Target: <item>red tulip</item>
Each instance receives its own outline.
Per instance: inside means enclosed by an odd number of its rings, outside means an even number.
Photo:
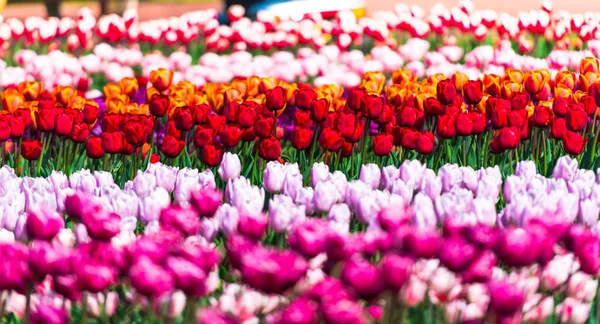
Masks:
[[[349,91],[348,98],[346,102],[349,108],[353,110],[354,111],[361,111],[364,105],[364,100],[366,96],[366,92],[364,90],[357,88],[355,88]]]
[[[202,124],[207,123],[211,110],[211,107],[207,104],[199,104],[201,105],[196,105],[193,110],[194,112],[194,117],[193,115],[194,123],[195,125],[199,125]]]
[[[593,97],[596,105],[598,107],[600,107],[600,83],[597,82],[592,85],[591,85],[589,89],[588,88],[589,95]]]
[[[242,133],[241,140],[245,142],[251,142],[255,140],[257,136],[256,135],[254,131],[254,127],[250,127],[245,129],[244,129]]]
[[[83,111],[82,110],[83,116],[83,121],[88,124],[92,124],[95,123],[98,117],[99,113],[99,109],[96,105],[85,104]]]
[[[511,111],[508,118],[508,126],[511,127],[516,127],[520,129],[527,123],[527,119],[528,119],[526,110],[514,110],[516,111]]]
[[[473,128],[471,134],[476,135],[482,134],[487,126],[487,119],[485,113],[471,112],[473,124]]]
[[[50,108],[46,109],[38,109],[35,114],[37,126],[38,130],[45,132],[53,131],[55,124],[55,120],[58,113],[58,110],[54,108]]]
[[[491,115],[491,124],[493,129],[500,129],[507,126],[509,113],[510,112],[508,109],[502,108],[497,108],[492,110]]]
[[[266,105],[269,110],[274,111],[280,110],[284,108],[287,100],[285,91],[282,87],[278,86],[274,88],[267,91],[266,96]]]
[[[245,102],[240,105],[239,104],[238,113],[238,122],[240,126],[245,128],[253,126],[258,116],[255,107],[250,105]]]
[[[437,83],[436,88],[437,100],[443,105],[447,105],[453,102],[454,98],[456,97],[457,91],[453,81],[449,79],[445,79],[447,80],[442,80]]]
[[[294,118],[294,124],[296,127],[307,128],[311,128],[313,125],[309,112],[301,110],[299,110],[295,113]]]
[[[567,126],[566,119],[564,118],[555,118],[552,123],[552,125],[550,131],[550,137],[555,139],[562,140],[562,139],[564,135],[566,131],[567,133]]]
[[[310,111],[310,119],[316,123],[321,123],[326,120],[329,112],[329,103],[327,99],[323,98],[319,99],[316,99],[312,101]]]
[[[156,154],[151,154],[150,159],[150,164],[154,164],[160,162],[160,155]]]
[[[240,106],[237,102],[231,101],[227,101],[224,105],[223,112],[223,116],[225,116],[227,122],[233,123],[237,123],[238,122],[239,110],[239,106]]]
[[[170,158],[175,158],[180,155],[185,147],[185,142],[182,140],[169,135],[167,135],[164,139],[161,146],[161,152],[166,156]]]
[[[123,135],[122,140],[120,151],[119,153],[126,155],[130,155],[133,154],[134,149],[132,145],[128,142],[127,141]]]
[[[193,120],[193,111],[189,106],[177,107],[174,113],[173,119],[178,130],[187,131],[191,129],[194,125]]]
[[[130,145],[137,147],[141,146],[146,142],[145,124],[140,120],[134,119],[132,118],[125,123],[123,127],[123,131],[125,139]]]
[[[374,94],[367,96],[365,96],[364,101],[364,107],[363,112],[367,118],[374,120],[374,119],[378,119],[381,115],[383,111],[384,104],[383,99],[381,96]]]
[[[104,151],[102,145],[102,139],[99,137],[95,136],[89,138],[86,143],[86,153],[88,157],[94,159],[98,159],[104,156]]]
[[[81,122],[75,124],[71,135],[71,140],[76,143],[84,143],[87,138],[89,135],[89,128],[88,124]]]
[[[578,132],[584,129],[586,124],[588,120],[588,116],[584,110],[582,109],[580,105],[574,105],[567,111],[566,118],[566,125],[569,130],[576,132]]]
[[[211,167],[215,167],[220,165],[224,154],[224,150],[222,145],[217,143],[210,143],[205,146],[202,151],[202,162],[206,164]]]
[[[295,96],[295,103],[298,108],[302,110],[309,110],[311,106],[312,101],[317,98],[316,97],[317,95],[315,91],[310,88],[303,88],[305,89],[300,89],[296,91]]]
[[[436,116],[440,115],[443,111],[443,107],[441,103],[435,98],[434,97],[430,97],[425,100],[424,107],[424,111],[425,115],[430,116]]]
[[[434,138],[434,134],[430,132],[425,132],[427,133],[420,133],[417,139],[417,141],[415,149],[418,153],[423,154],[430,154],[433,150],[435,145]]]
[[[41,156],[42,150],[42,142],[38,140],[24,140],[21,144],[21,146],[20,151],[23,158],[27,160],[36,160]]]
[[[441,115],[437,117],[437,133],[440,137],[445,139],[449,139],[453,138],[456,134],[455,123],[455,117],[450,115]]]
[[[469,80],[463,87],[463,94],[465,101],[469,104],[475,104],[479,103],[482,99],[483,95],[483,84],[481,80],[477,80],[473,81]]]
[[[233,147],[237,145],[239,143],[241,139],[242,131],[238,126],[232,125],[228,126],[221,132],[220,137],[221,144],[226,147]]]
[[[336,152],[340,149],[344,142],[344,139],[341,137],[340,133],[330,128],[323,128],[319,136],[319,142],[322,147],[326,150],[332,152]]]
[[[497,136],[500,142],[500,146],[505,150],[512,149],[516,149],[520,142],[520,130],[515,127],[505,127],[499,131]]]
[[[580,99],[580,103],[582,104],[584,109],[589,116],[593,116],[596,112],[597,108],[596,103],[593,96],[585,95]]]
[[[473,128],[473,124],[472,115],[468,113],[460,113],[462,114],[458,114],[455,120],[455,126],[456,134],[459,136],[467,136],[471,135]]]
[[[392,120],[394,117],[394,111],[393,107],[389,104],[385,104],[382,113],[379,118],[375,120],[376,123],[380,125],[386,125],[392,122]]]
[[[511,96],[510,101],[512,109],[512,110],[516,110],[525,109],[528,103],[529,103],[529,99],[528,95],[524,92],[514,92]]]
[[[207,118],[208,125],[210,126],[217,135],[219,133],[223,130],[226,125],[226,120],[224,116],[220,115],[216,115],[212,114],[214,115],[208,115]]]
[[[122,132],[102,132],[102,137],[101,145],[102,143],[102,148],[106,153],[111,154],[116,154],[120,153],[123,141],[123,137],[124,137]]]
[[[103,132],[115,132],[119,130],[121,121],[120,119],[120,115],[119,115],[115,113],[108,113],[110,114],[105,114],[102,119],[101,127]]]
[[[11,130],[8,121],[4,120],[0,120],[0,142],[3,142],[7,140],[11,135]]]
[[[273,136],[274,130],[276,125],[275,124],[275,119],[272,117],[264,117],[260,116],[257,120],[254,125],[254,131],[258,137],[263,138],[267,138]]]
[[[194,138],[194,145],[198,148],[203,148],[214,140],[214,133],[212,129],[206,128],[202,126],[198,126],[195,131]]]
[[[10,132],[10,136],[14,138],[22,137],[23,136],[26,125],[25,120],[21,117],[16,114],[11,118],[9,120]]]
[[[380,156],[386,156],[391,152],[393,145],[393,136],[389,134],[381,133],[383,134],[379,134],[372,137],[373,143],[373,151],[375,155]]]
[[[396,123],[398,126],[418,128],[422,125],[423,112],[416,108],[408,106],[404,106],[396,115]]]
[[[553,101],[553,103],[552,108],[555,115],[561,117],[566,117],[568,104],[568,99],[567,99],[563,97],[555,97]]]
[[[409,150],[414,150],[417,148],[417,144],[420,134],[420,132],[413,130],[409,128],[404,128],[403,134],[401,138],[401,145],[404,149]]]
[[[542,128],[549,126],[554,116],[553,111],[548,107],[543,105],[535,107],[534,113],[532,117],[532,121],[534,126]]]
[[[260,141],[258,151],[258,155],[265,160],[270,161],[278,160],[281,155],[281,143],[276,138],[271,137],[269,138],[265,138]]]
[[[581,154],[586,145],[588,140],[587,137],[585,138],[580,134],[568,130],[563,134],[562,141],[565,152],[568,154],[578,155]]]
[[[310,145],[313,137],[313,133],[310,129],[297,127],[292,131],[291,142],[293,147],[298,150],[306,150]]]

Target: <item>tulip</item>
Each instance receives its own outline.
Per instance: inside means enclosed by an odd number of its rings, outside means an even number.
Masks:
[[[342,280],[350,286],[357,294],[361,298],[368,300],[375,298],[384,290],[384,282],[382,276],[382,270],[375,266],[364,260],[349,260],[344,266],[341,276]]]
[[[463,114],[458,114],[455,120],[455,124],[456,134],[459,136],[470,136],[473,130],[473,117],[471,114],[465,113],[461,113]]]
[[[215,213],[221,204],[223,198],[221,192],[217,190],[209,188],[205,188],[201,190],[193,193],[190,198],[190,202],[193,207],[199,215],[201,217],[213,217]]]
[[[588,117],[586,113],[583,109],[576,105],[572,107],[574,108],[568,110],[566,116],[566,125],[568,129],[574,132],[578,132],[583,130],[588,121]]]
[[[174,288],[174,280],[170,273],[166,270],[152,262],[148,257],[142,256],[130,267],[128,274],[132,285],[136,290],[139,293],[147,297],[154,298],[160,297],[169,292]]]
[[[510,315],[520,310],[524,302],[524,294],[523,290],[510,283],[503,281],[493,281],[488,286],[490,293],[490,309],[500,315]]]
[[[438,257],[443,265],[452,271],[457,272],[461,272],[467,268],[474,260],[477,254],[476,248],[464,240],[459,238],[450,238],[443,241],[438,252]]]
[[[123,132],[103,132],[101,138],[101,147],[104,152],[111,154],[117,154],[121,152],[122,145],[123,141]]]
[[[64,275],[68,274],[72,271],[71,266],[71,256],[68,250],[61,248],[54,248],[49,242],[41,241],[35,241],[29,252],[29,266],[32,272],[39,278],[45,278],[46,275]]]
[[[375,164],[365,164],[361,166],[359,180],[368,185],[371,189],[375,190],[379,187],[381,176],[381,171],[379,167]]]
[[[206,285],[206,273],[199,267],[193,263],[181,257],[169,257],[166,262],[166,267],[172,276],[176,288],[182,290],[187,296],[198,297],[204,295],[206,292],[205,283]]]
[[[202,151],[202,162],[206,164],[211,167],[215,167],[220,165],[222,163],[222,159],[224,155],[224,150],[223,145],[216,143],[206,145]],[[184,147],[185,149],[185,143],[182,141],[180,141]]]
[[[20,152],[23,158],[30,161],[39,159],[42,153],[42,142],[38,140],[24,140],[21,144]]]
[[[290,142],[291,141],[293,147],[298,150],[306,150],[310,146],[313,136],[313,132],[309,129],[295,127],[292,133],[292,134]]]
[[[393,145],[393,136],[388,134],[379,134],[375,136],[373,136],[373,152],[378,156],[386,156],[391,152]]]
[[[332,152],[338,152],[342,147],[344,143],[344,139],[342,138],[340,133],[330,128],[323,128],[319,136],[319,144],[326,150]]]
[[[86,155],[90,158],[94,159],[98,159],[104,156],[104,150],[102,145],[102,141],[101,137],[93,136],[88,139],[86,143]]]
[[[228,126],[221,132],[220,136],[220,140],[224,147],[229,148],[234,147],[240,142],[242,134],[242,130],[237,126]]]
[[[326,180],[329,174],[329,168],[327,164],[320,162],[313,164],[313,165],[311,169],[310,180],[311,185],[314,189],[319,182]]]
[[[273,161],[279,159],[281,155],[281,144],[278,140],[273,137],[269,138],[265,138],[260,141],[258,151],[258,156],[268,161]]]
[[[321,99],[314,99],[311,104],[310,109],[310,119],[314,122],[318,124],[324,122],[327,118],[329,111],[329,103],[327,99],[323,98]]]
[[[70,135],[73,129],[74,124],[74,120],[73,116],[65,113],[61,114],[58,114],[55,119],[54,131],[56,135],[61,136],[66,136]]]
[[[282,87],[278,86],[272,89],[268,90],[266,94],[266,105],[269,110],[276,111],[280,110],[284,108],[286,104],[286,96],[285,91]]]
[[[424,229],[416,229],[405,234],[405,236],[401,237],[402,249],[408,253],[418,258],[430,258],[437,254],[441,245],[440,239],[436,232]]]
[[[27,215],[27,219],[26,226],[28,237],[32,239],[37,239],[49,241],[52,240],[65,225],[63,218],[59,214],[47,211],[43,211],[36,212],[31,212]]]
[[[229,152],[225,152],[221,163],[218,170],[218,173],[221,178],[226,181],[237,178],[241,175],[241,163],[239,157],[235,154]]]
[[[121,231],[120,224],[121,226],[121,216],[117,214],[103,211],[98,211],[94,213],[87,213],[83,215],[82,222],[86,227],[88,235],[93,239],[104,241],[108,241],[111,239]]]
[[[528,266],[535,262],[539,254],[539,247],[534,244],[534,239],[531,234],[524,229],[520,228],[508,228],[500,233],[495,251],[500,259],[508,265],[511,266]]]
[[[384,107],[384,102],[382,97],[378,95],[373,94],[364,97],[363,113],[364,113],[366,117],[373,120],[378,119],[381,115],[383,111]]]
[[[568,130],[563,134],[562,141],[564,147],[565,153],[569,154],[578,155],[582,153],[584,148],[587,143],[588,138],[586,136],[585,138],[580,134]]]
[[[383,257],[381,264],[384,283],[386,288],[390,289],[394,291],[399,291],[409,279],[414,264],[414,260],[410,258],[398,255],[392,254],[388,254]]]
[[[168,134],[164,139],[162,143],[160,148],[162,153],[166,156],[173,159],[181,154],[185,147],[185,142],[182,140]]]
[[[252,239],[259,240],[263,237],[266,231],[268,220],[263,214],[253,215],[241,214],[239,218],[238,226],[237,231],[241,234],[247,237]]]
[[[149,80],[156,89],[161,92],[167,90],[171,84],[173,79],[174,73],[175,72],[167,70],[160,68],[162,69],[155,70],[150,73]]]
[[[48,304],[40,303],[36,308],[31,314],[30,322],[33,324],[44,324],[48,323],[61,324],[69,323],[69,315],[66,309],[53,306]]]
[[[244,283],[253,288],[271,294],[280,294],[292,287],[303,277],[308,268],[308,264],[303,258],[291,251],[277,251],[265,248],[258,247],[241,256],[241,267],[242,279]],[[256,260],[262,260],[262,262],[256,262]]]
[[[457,93],[456,88],[451,80],[447,79],[448,80],[443,80],[437,83],[436,88],[437,99],[442,105],[446,105],[452,103]]]
[[[163,228],[171,228],[181,232],[185,236],[191,236],[197,234],[200,228],[200,220],[198,215],[195,211],[190,208],[186,208],[178,206],[172,206],[162,210],[160,214],[160,223]]]
[[[103,291],[116,281],[116,276],[115,269],[109,266],[96,261],[86,261],[78,263],[74,268],[77,279],[77,285],[80,290],[95,293]]]
[[[263,186],[267,192],[272,193],[277,193],[281,192],[284,182],[286,178],[285,170],[285,166],[277,161],[271,161],[267,163],[264,173],[263,180]]]
[[[335,184],[331,181],[323,181],[316,184],[314,191],[313,202],[315,211],[320,213],[324,213],[328,212],[335,203],[337,198],[336,193]]]
[[[317,306],[315,302],[304,298],[298,298],[288,305],[282,312],[281,316],[280,323],[291,324],[308,324],[316,322],[317,316]]]

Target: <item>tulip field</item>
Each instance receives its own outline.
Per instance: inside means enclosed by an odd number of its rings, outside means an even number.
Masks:
[[[229,7],[229,25],[220,25],[214,9],[159,20],[141,21],[135,11],[96,18],[85,8],[76,18],[0,18],[0,323],[40,323],[360,324],[365,323],[454,324],[579,323],[600,324],[600,12],[579,14],[554,10],[548,1],[537,10],[513,15],[480,9],[467,1],[450,8],[440,4],[428,9],[398,4],[393,11],[373,12],[359,19],[351,12],[339,12],[330,21],[315,13],[300,20],[260,13],[255,20],[245,18],[242,6]]]

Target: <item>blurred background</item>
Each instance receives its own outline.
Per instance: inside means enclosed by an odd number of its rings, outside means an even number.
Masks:
[[[458,0],[362,0],[358,1],[350,0],[209,0],[101,0],[94,1],[45,0],[0,0],[0,11],[5,18],[11,17],[24,18],[31,16],[75,16],[78,10],[83,7],[90,7],[95,14],[106,13],[121,13],[128,8],[137,8],[140,13],[140,18],[144,20],[174,16],[178,16],[188,11],[201,10],[209,8],[214,8],[221,11],[231,4],[243,4],[251,14],[255,11],[261,9],[267,9],[275,5],[280,11],[293,13],[294,8],[309,8],[314,11],[330,11],[346,9],[350,6],[356,6],[356,2],[368,12],[379,10],[392,10],[396,4],[418,5],[426,9],[430,8],[437,3],[442,3],[449,7],[458,4]],[[500,1],[495,0],[474,0],[475,7],[481,9],[488,9],[515,14],[522,10],[539,9],[541,0]],[[573,13],[594,12],[600,12],[600,1],[578,0],[557,0],[552,1],[554,9],[563,9]]]

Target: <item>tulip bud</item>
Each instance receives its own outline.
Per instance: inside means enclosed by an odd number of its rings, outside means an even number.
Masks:
[[[27,217],[26,227],[27,233],[29,238],[49,241],[53,239],[60,230],[65,225],[64,220],[57,212],[43,211],[43,210],[38,212],[30,212]]]
[[[222,192],[214,189],[209,188],[205,188],[201,190],[191,194],[190,201],[191,205],[193,206],[201,217],[213,217],[222,202]]]

